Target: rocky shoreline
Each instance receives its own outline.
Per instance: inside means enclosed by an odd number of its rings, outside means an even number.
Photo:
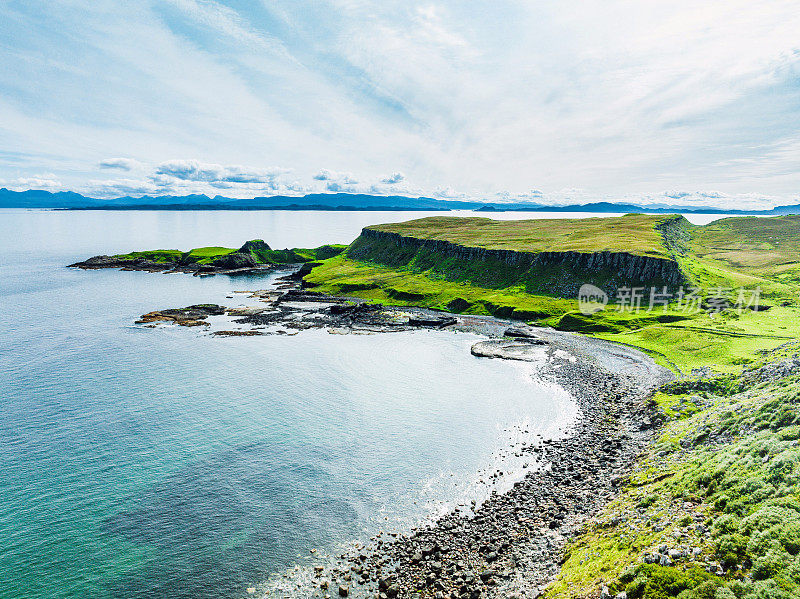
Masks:
[[[371,546],[347,557],[346,565],[318,571],[320,591],[334,595],[391,598],[476,599],[484,596],[507,599],[538,597],[558,573],[566,542],[613,498],[624,483],[636,458],[645,450],[658,423],[659,414],[647,396],[654,387],[670,380],[672,375],[633,350],[553,331],[541,330],[536,344],[515,339],[492,340],[492,353],[510,352],[505,359],[527,359],[526,354],[541,344],[546,344],[547,366],[540,374],[570,391],[580,406],[581,417],[564,439],[549,440],[518,450],[532,455],[544,467],[529,474],[504,494],[493,493],[489,500],[468,513],[452,512],[430,525],[397,537],[379,535]]]
[[[591,338],[488,317],[447,314],[422,309],[368,304],[355,299],[320,294],[302,288],[300,274],[284,276],[278,288],[250,293],[265,307],[231,308],[207,304],[144,314],[140,323],[170,321],[187,326],[205,325],[208,317],[226,314],[240,329],[212,333],[233,336],[279,334],[313,328],[341,334],[370,334],[429,328],[476,332],[490,338],[472,346],[474,356],[540,362],[546,360],[538,375],[561,386],[573,395],[582,413],[565,438],[545,441],[516,450],[545,466],[529,474],[504,494],[493,493],[487,501],[466,512],[454,511],[431,524],[402,535],[379,534],[373,541],[330,565],[316,566],[310,596],[455,599],[538,597],[558,573],[566,542],[613,498],[638,457],[646,448],[661,417],[647,395],[674,376],[638,350]]]
[[[386,542],[379,539],[374,549],[351,559],[350,572],[333,572],[338,586],[377,583],[376,598],[419,597],[473,599],[480,597],[538,597],[558,573],[566,541],[589,519],[614,497],[638,455],[645,449],[659,416],[645,396],[655,383],[669,381],[669,375],[650,368],[643,369],[653,376],[650,380],[630,373],[628,366],[615,371],[587,361],[584,355],[574,361],[557,355],[561,339],[548,339],[548,366],[543,374],[571,392],[581,408],[582,415],[567,437],[521,449],[547,466],[529,474],[506,493],[493,496],[471,514],[451,513],[427,527]],[[512,348],[513,353],[524,352],[518,341],[498,344]],[[626,352],[621,361],[636,357]]]

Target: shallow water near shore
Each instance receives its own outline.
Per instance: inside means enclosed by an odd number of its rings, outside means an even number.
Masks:
[[[213,338],[199,330],[176,327],[144,328],[132,322],[150,310],[212,301],[230,306],[253,302],[233,290],[265,288],[271,278],[235,278],[66,269],[64,265],[95,254],[154,248],[186,248],[215,244],[233,246],[260,236],[276,248],[350,242],[366,224],[419,217],[420,213],[369,213],[61,212],[5,210],[0,211],[0,486],[0,598],[240,597],[276,574],[384,530],[404,530],[426,518],[487,494],[482,473],[502,466],[508,486],[526,465],[503,450],[538,435],[555,436],[575,417],[576,407],[565,391],[534,379],[535,365],[475,358],[468,351],[478,336],[427,331],[346,337],[313,330],[287,337]]]
[[[80,213],[15,212],[0,225],[0,299],[0,545],[0,597],[239,597],[274,574],[382,530],[404,530],[426,517],[485,495],[479,472],[504,464],[510,482],[524,464],[505,461],[502,451],[512,443],[555,434],[575,416],[575,406],[565,391],[533,380],[531,366],[474,358],[468,352],[477,335],[431,332],[341,336],[313,330],[287,337],[215,338],[180,326],[152,329],[132,325],[137,316],[152,309],[206,302],[236,305],[253,301],[231,291],[266,287],[270,280],[65,269],[63,265],[90,254],[139,247],[137,228],[151,229],[153,215],[145,213],[95,226],[93,213],[82,223]],[[190,245],[198,223],[191,218],[183,231],[165,227],[143,245],[167,247]],[[322,228],[306,236],[307,245],[345,240]],[[213,212],[196,216],[213,220]]]

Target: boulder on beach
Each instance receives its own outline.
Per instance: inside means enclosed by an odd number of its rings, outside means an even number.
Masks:
[[[482,357],[508,359],[531,362],[541,360],[542,357],[541,346],[547,343],[539,339],[532,340],[527,338],[523,340],[489,340],[476,343],[471,347],[471,352],[473,356]]]
[[[441,328],[447,326],[457,323],[457,318],[446,316],[439,317],[435,316],[430,317],[419,315],[409,317],[408,324],[412,326],[435,327]]]
[[[504,331],[504,337],[521,338],[538,338],[538,334],[536,332],[533,328],[526,325],[517,325],[508,328]]]

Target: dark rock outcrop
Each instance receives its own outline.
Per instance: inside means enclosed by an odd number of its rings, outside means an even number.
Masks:
[[[408,318],[408,323],[412,326],[416,326],[440,328],[454,324],[456,324],[457,320],[456,318],[448,316],[440,316],[442,317],[430,316],[416,315]]]
[[[103,255],[98,255],[90,258],[86,260],[68,265],[68,267],[80,268],[85,270],[89,270],[109,268],[120,268],[128,270],[139,270],[155,272],[173,269],[176,263],[170,262],[158,262],[144,258],[124,259],[113,256]]]
[[[251,254],[243,253],[237,251],[220,257],[214,260],[210,264],[210,266],[217,268],[228,270],[232,270],[246,268],[252,268],[258,265],[255,259]]]
[[[246,241],[241,248],[235,253],[251,256],[256,263],[267,263],[271,262],[270,255],[272,250],[267,243],[260,239]]]
[[[271,247],[267,243],[260,239],[246,241],[238,251],[238,252],[245,253],[271,251]]]
[[[222,306],[215,304],[198,304],[182,308],[169,309],[151,312],[143,315],[135,322],[138,324],[144,324],[160,322],[173,322],[182,326],[195,326],[206,325],[206,319],[210,316],[215,316],[224,314],[226,309]]]

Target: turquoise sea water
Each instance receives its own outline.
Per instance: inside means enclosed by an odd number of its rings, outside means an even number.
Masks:
[[[529,367],[470,357],[471,335],[426,332],[346,337],[313,330],[292,337],[214,338],[192,328],[145,329],[132,324],[137,316],[149,310],[200,302],[241,303],[244,296],[226,297],[232,290],[264,288],[270,280],[66,269],[63,265],[90,255],[142,248],[237,244],[261,236],[277,247],[350,241],[366,223],[410,216],[354,213],[119,213],[0,211],[0,573],[0,598],[242,597],[246,588],[311,557],[310,549],[335,552],[342,543],[366,539],[380,528],[402,530],[435,510],[477,496],[472,483],[481,469],[491,467],[510,438],[509,427],[527,425],[530,433],[552,434],[573,416],[574,407],[564,392],[533,381]]]
[[[92,255],[155,248],[189,248],[204,245],[236,246],[250,238],[263,238],[276,248],[351,241],[366,224],[415,218],[420,213],[214,212],[64,212],[0,210],[0,598],[222,598],[246,596],[245,589],[313,556],[337,551],[341,544],[368,538],[380,528],[402,530],[434,512],[487,492],[475,483],[481,470],[497,465],[500,451],[515,439],[555,434],[575,413],[565,392],[534,381],[529,365],[477,359],[468,354],[474,335],[426,332],[365,336],[340,336],[312,330],[293,337],[214,338],[194,329],[134,327],[136,316],[155,309],[209,301],[232,305],[248,301],[231,290],[265,288],[270,280],[66,269],[64,265]]]

